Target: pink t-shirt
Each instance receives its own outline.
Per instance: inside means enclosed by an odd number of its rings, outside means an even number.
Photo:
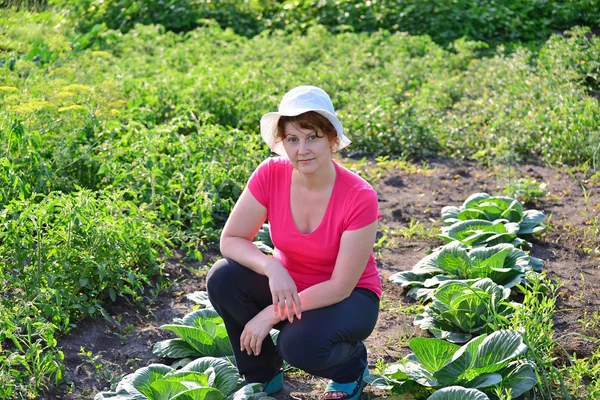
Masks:
[[[341,236],[344,231],[361,229],[380,218],[376,193],[364,179],[334,162],[336,170],[336,181],[324,217],[320,224],[313,232],[306,234],[299,232],[293,219],[290,206],[290,189],[293,166],[287,158],[278,157],[265,159],[249,178],[248,187],[253,196],[267,209],[267,215],[270,225],[271,238],[276,249],[273,257],[277,259],[287,268],[299,291],[330,279],[334,269],[340,245]],[[356,286],[369,289],[381,297],[382,286],[372,251],[365,269]]]

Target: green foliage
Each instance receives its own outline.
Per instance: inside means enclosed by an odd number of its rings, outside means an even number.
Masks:
[[[312,0],[286,1],[283,7],[285,11],[275,15],[270,25],[295,29],[317,23],[326,25],[334,32],[349,30],[360,32],[364,31],[371,32],[383,29],[408,32],[414,35],[428,34],[438,43],[447,43],[464,36],[471,39],[495,42],[525,41],[545,38],[554,30],[562,30],[579,23],[599,24],[600,18],[599,4],[596,0],[588,1],[583,0],[566,2],[523,0],[517,1],[501,0],[497,1],[457,0],[426,1],[412,0],[374,0],[368,1],[346,0],[327,1]]]
[[[106,299],[121,296],[135,300],[165,284],[152,279],[160,274],[159,253],[172,245],[182,246],[198,255],[202,245],[214,240],[253,168],[268,154],[258,135],[259,116],[275,109],[284,91],[298,84],[315,83],[329,92],[353,144],[345,154],[418,159],[433,155],[491,160],[510,153],[521,159],[538,158],[550,163],[593,163],[600,141],[600,107],[597,100],[600,41],[582,27],[539,44],[539,54],[514,44],[511,55],[499,47],[480,57],[487,44],[461,38],[452,42],[444,21],[453,16],[433,12],[428,1],[400,16],[394,9],[408,2],[353,2],[325,2],[312,10],[307,2],[160,2],[74,0],[63,3],[66,11],[35,13],[0,9],[0,245],[0,333],[0,397],[36,397],[53,379],[60,379],[62,360],[53,338],[86,315],[97,315]],[[431,22],[448,47],[442,47],[429,37],[379,30],[379,15],[413,19],[415,24]],[[567,3],[535,2],[539,16],[552,4],[558,19],[590,21],[581,11],[582,0]],[[527,2],[516,2],[512,13],[489,17],[494,21],[518,20],[530,23],[519,35],[526,35],[530,28],[542,33],[538,20],[518,11]],[[259,33],[265,26],[278,27],[279,21],[302,35],[281,30]],[[466,30],[470,28],[460,6],[470,3],[460,1],[453,6]],[[135,25],[157,19],[166,25]],[[24,326],[31,326],[31,335],[23,340]],[[497,29],[487,24],[481,37]],[[483,5],[473,14],[490,11]],[[428,20],[419,23],[422,11]]]
[[[501,48],[497,55],[472,62],[464,79],[459,80],[457,89],[462,95],[452,105],[440,122],[447,139],[444,144],[454,150],[452,154],[491,160],[511,152],[526,160],[532,156],[541,158],[551,163],[580,163],[591,160],[600,140],[600,110],[598,100],[588,95],[594,89],[586,83],[587,72],[575,67],[575,59],[592,63],[600,57],[598,37],[590,37],[588,28],[575,28],[566,36],[552,36],[542,47],[538,56],[525,49],[519,49],[511,55],[503,54]],[[564,97],[556,96],[556,93],[562,93]]]
[[[509,197],[499,196],[491,196],[485,193],[477,193],[468,197],[461,207],[449,206],[444,206],[441,212],[443,224],[451,226],[442,229],[442,234],[449,233],[453,230],[452,226],[460,221],[482,220],[495,222],[500,221],[504,221],[515,224],[518,228],[516,234],[521,235],[532,234],[542,231],[545,227],[542,223],[545,219],[543,212],[536,210],[530,210],[524,211],[523,206],[517,199]],[[468,244],[480,243],[481,237],[474,237],[470,238],[462,234],[463,230],[461,230],[452,236]],[[469,226],[471,229],[475,227],[473,224],[462,224],[459,226]],[[477,229],[487,230],[483,226],[477,226]],[[506,226],[508,232],[510,229]]]
[[[347,32],[376,32],[381,29],[408,32],[413,35],[427,34],[439,43],[448,43],[461,37],[497,43],[501,42],[524,41],[545,39],[554,31],[566,29],[578,24],[594,25],[600,23],[600,5],[597,0],[571,0],[566,2],[525,0],[514,1],[438,0],[303,0],[299,1],[215,0],[211,1],[197,0],[148,1],[138,2],[131,0],[69,0],[65,1],[53,0],[57,6],[67,6],[73,14],[73,19],[79,20],[80,30],[87,31],[95,24],[105,24],[110,28],[126,32],[138,24],[163,24],[167,30],[188,31],[202,24],[204,19],[215,19],[222,28],[227,27],[242,35],[253,36],[264,30],[283,29],[289,32],[304,32],[312,26],[322,24],[334,33]]]
[[[532,203],[539,199],[544,197],[548,194],[547,183],[543,182],[539,182],[533,178],[519,178],[517,181],[508,183],[504,188],[504,192],[507,196],[516,198],[525,203]]]
[[[438,237],[444,240],[448,243],[455,241],[468,245],[475,246],[475,245],[490,246],[501,243],[509,243],[515,246],[529,246],[528,242],[516,237],[519,230],[519,224],[515,223],[505,222],[501,220],[490,221],[481,219],[470,219],[456,222],[449,226],[442,227],[441,232]]]
[[[462,343],[481,333],[490,333],[498,329],[498,324],[500,320],[506,321],[507,317],[511,314],[513,308],[518,306],[518,303],[509,303],[507,300],[510,294],[510,290],[496,284],[489,278],[483,278],[469,285],[461,282],[450,282],[437,289],[431,296],[431,303],[425,307],[424,313],[417,315],[414,324],[426,329],[439,339],[445,339],[453,343]]]
[[[517,308],[509,321],[508,329],[518,329],[522,331],[524,340],[528,347],[527,359],[536,365],[536,373],[539,379],[535,390],[544,398],[552,398],[556,393],[557,387],[565,387],[561,382],[562,378],[554,365],[556,344],[554,332],[554,315],[556,308],[557,295],[560,287],[560,282],[554,283],[547,278],[545,273],[529,275],[526,283],[519,285],[519,289],[524,295],[521,307]],[[561,394],[563,398],[569,396],[563,390]]]
[[[404,394],[416,383],[422,386],[435,389],[453,386],[461,386],[467,388],[475,388],[489,395],[496,388],[512,389],[513,396],[517,397],[531,389],[537,382],[534,365],[519,359],[527,350],[518,331],[500,330],[488,335],[482,335],[470,341],[461,347],[437,338],[413,338],[408,345],[414,353],[408,355],[398,363],[388,365],[384,370],[382,375],[370,375],[366,381],[377,387],[390,390],[392,394]]]
[[[464,388],[460,386],[451,386],[438,390],[426,400],[489,400],[489,397],[482,392],[476,389],[470,389]]]
[[[99,315],[107,298],[115,300],[119,295],[137,301],[146,290],[156,291],[163,285],[159,280],[155,282],[150,279],[161,274],[162,267],[157,261],[158,253],[167,244],[164,231],[153,224],[155,217],[151,212],[140,210],[133,203],[123,200],[121,192],[101,195],[82,190],[71,194],[52,193],[40,199],[13,200],[0,209],[0,285],[3,295],[0,300],[0,345],[8,342],[11,355],[4,358],[0,350],[0,383],[8,376],[15,381],[2,389],[21,396],[44,387],[50,378],[62,379],[62,353],[56,349],[55,334],[69,331],[75,322],[84,316]],[[23,328],[27,326],[27,335],[23,336]]]
[[[117,192],[102,197],[83,190],[77,193],[66,195],[52,193],[38,203],[27,200],[10,202],[0,213],[0,278],[11,294],[1,299],[8,308],[15,299],[15,293],[28,294],[33,313],[39,313],[63,330],[69,330],[71,319],[75,320],[84,315],[94,315],[107,297],[125,296],[137,299],[144,290],[144,286],[151,283],[149,278],[160,274],[162,267],[156,261],[158,249],[165,249],[164,233],[151,223],[155,218],[152,213],[139,210],[135,205],[122,199],[122,194]]]
[[[406,294],[419,299],[429,299],[437,287],[453,282],[459,281],[467,283],[486,278],[490,278],[493,282],[506,288],[510,288],[519,283],[528,272],[541,267],[536,261],[532,263],[531,259],[525,252],[505,243],[485,248],[473,248],[456,241],[454,241],[438,249],[418,262],[410,271],[404,271],[391,275],[389,279],[400,286],[412,288]]]
[[[263,393],[254,394],[254,387],[246,384],[241,378],[236,367],[227,361],[222,359],[210,357],[203,357],[188,364],[179,370],[160,364],[152,364],[124,377],[117,385],[115,392],[101,392],[95,396],[95,400],[115,399],[124,400],[217,400],[223,399],[232,400],[261,399],[268,400],[272,398]]]
[[[248,177],[248,173],[257,163],[262,153],[256,140],[249,141],[247,132],[194,122],[192,117],[180,116],[170,123],[161,125],[154,129],[148,129],[140,124],[131,124],[125,132],[115,134],[107,140],[98,156],[100,167],[97,174],[101,186],[111,190],[118,189],[127,190],[138,204],[143,204],[156,212],[161,222],[170,227],[175,236],[184,229],[211,240],[216,238],[214,230],[223,225],[236,200],[240,195]]]
[[[181,338],[175,339],[170,339],[156,343],[153,348],[153,353],[157,356],[165,358],[180,358],[210,356],[218,357],[225,356],[231,356],[233,352],[222,318],[212,309],[206,309],[191,312],[181,319],[176,319],[173,324],[164,325],[160,328],[171,331],[177,334]]]
[[[267,1],[247,0],[243,1],[229,0],[172,0],[168,1],[156,0],[146,0],[142,2],[133,0],[54,0],[50,2],[57,6],[69,8],[73,19],[77,21],[78,30],[85,33],[91,30],[96,25],[104,25],[111,29],[117,29],[127,33],[137,24],[159,24],[172,31],[189,31],[203,24],[205,19],[215,19],[222,28],[231,27],[239,34],[247,36],[255,35],[264,29],[264,24],[259,18],[275,1]]]
[[[270,226],[268,223],[264,223],[258,232],[253,242],[260,250],[266,254],[273,254],[274,250],[274,246],[270,234]]]
[[[56,384],[62,381],[64,369],[64,355],[58,347],[55,335],[57,327],[35,314],[38,310],[32,307],[26,300],[16,298],[9,307],[5,302],[0,303],[0,398],[9,399],[19,396],[32,398],[47,390],[51,384]],[[3,342],[7,348],[1,347]]]

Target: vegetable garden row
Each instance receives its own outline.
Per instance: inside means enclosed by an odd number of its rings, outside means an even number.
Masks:
[[[541,380],[533,356],[528,356],[527,340],[528,334],[525,329],[511,330],[511,314],[521,305],[509,299],[512,291],[521,292],[526,291],[527,281],[542,268],[541,260],[531,257],[518,247],[530,247],[529,243],[519,236],[530,235],[543,230],[544,213],[536,210],[524,210],[522,204],[514,198],[477,193],[467,198],[461,207],[447,206],[442,209],[442,219],[445,225],[440,236],[449,243],[436,249],[414,266],[412,270],[391,275],[390,280],[409,289],[406,293],[426,304],[425,311],[417,316],[414,323],[433,334],[435,338],[413,338],[408,345],[413,352],[398,363],[387,366],[381,375],[372,375],[368,378],[372,384],[400,395],[412,391],[423,393],[418,385],[437,390],[428,399],[448,399],[479,400],[493,398],[517,398],[530,390]]]

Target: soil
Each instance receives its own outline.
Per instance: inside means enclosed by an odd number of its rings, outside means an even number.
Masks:
[[[392,229],[399,229],[418,222],[425,233],[393,237],[378,253],[378,262],[383,283],[383,298],[378,324],[366,344],[369,350],[369,366],[372,371],[378,359],[392,363],[410,352],[406,344],[411,337],[430,335],[413,325],[414,316],[408,307],[417,304],[405,295],[402,288],[388,281],[389,276],[399,271],[409,270],[431,249],[444,243],[426,234],[440,228],[440,210],[447,205],[460,206],[468,196],[477,192],[500,194],[509,177],[527,176],[548,184],[546,195],[524,206],[541,210],[550,218],[550,228],[539,236],[529,240],[534,244],[530,254],[544,260],[544,269],[550,278],[562,282],[557,301],[557,311],[554,317],[555,337],[569,353],[588,358],[597,345],[590,341],[570,337],[559,339],[566,333],[577,332],[600,337],[597,326],[595,331],[585,331],[581,321],[600,310],[600,268],[599,239],[600,179],[586,179],[582,172],[574,173],[538,165],[488,168],[472,162],[434,159],[428,161],[428,167],[414,172],[391,167],[373,184],[379,195],[382,226]],[[139,306],[120,301],[107,305],[109,313],[118,324],[101,317],[82,320],[72,332],[58,340],[65,355],[66,381],[41,399],[92,399],[95,393],[108,389],[123,376],[151,363],[169,363],[154,356],[151,351],[153,344],[174,335],[159,327],[189,312],[195,304],[184,295],[205,288],[204,276],[218,254],[208,251],[203,262],[185,262],[180,253],[170,260],[165,270],[172,282],[170,288]],[[318,399],[327,381],[296,370],[287,371],[284,391],[274,396],[278,399]],[[375,399],[386,394],[367,386],[361,399]]]

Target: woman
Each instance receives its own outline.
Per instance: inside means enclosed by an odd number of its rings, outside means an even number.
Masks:
[[[308,373],[331,379],[324,394],[324,399],[359,399],[364,383],[362,378],[368,374],[366,349],[362,341],[370,335],[376,323],[381,293],[381,283],[372,251],[379,217],[377,195],[368,183],[332,160],[332,154],[349,144],[329,97],[323,90],[313,86],[300,86],[287,93],[280,103],[279,112],[267,113],[261,118],[261,135],[272,151],[281,156],[265,160],[254,172],[234,208],[223,230],[220,246],[224,258],[216,263],[207,276],[207,288],[211,302],[223,319],[231,341],[239,371],[248,382],[261,383],[261,390],[271,394],[283,389],[282,359]],[[275,249],[273,257],[262,254],[251,242],[267,217]],[[269,331],[274,327],[280,330],[276,345],[270,340]]]

